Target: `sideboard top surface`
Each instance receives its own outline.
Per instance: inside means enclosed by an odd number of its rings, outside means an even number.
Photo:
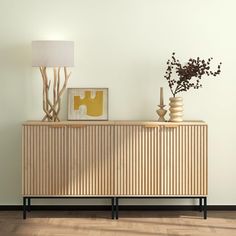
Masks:
[[[32,120],[31,121],[27,121],[22,124],[25,125],[36,125],[55,126],[69,126],[98,125],[140,125],[153,127],[158,126],[172,126],[191,125],[207,125],[207,123],[203,121],[199,120],[188,120],[181,122],[161,122],[150,120],[117,120],[97,121],[67,121],[53,122],[49,122]]]

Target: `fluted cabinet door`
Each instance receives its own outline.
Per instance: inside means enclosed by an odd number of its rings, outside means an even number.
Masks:
[[[115,179],[115,191],[116,195],[121,195],[131,196],[135,195],[140,196],[150,195],[155,196],[170,196],[174,195],[179,196],[207,195],[207,125],[177,125],[173,127],[162,126],[150,127],[131,125],[115,126],[115,146],[114,150],[115,164],[117,168]]]
[[[72,127],[68,127],[68,154],[69,176],[69,195],[92,196],[96,196],[101,195],[108,196],[114,194],[114,172],[113,149],[113,126],[105,125],[88,125],[76,128]]]
[[[115,183],[116,185],[115,193],[118,195],[160,195],[160,189],[161,165],[159,156],[160,150],[159,127],[151,128],[146,128],[140,125],[124,125],[122,126],[115,126],[115,150],[114,154],[116,163],[115,162],[115,166],[117,166],[116,179]]]
[[[23,143],[22,147],[23,161],[22,165],[23,171],[22,182],[23,186],[22,190],[23,194],[28,196],[33,195],[41,196],[54,195],[68,195],[68,165],[66,153],[66,127],[56,127],[41,125],[28,125],[23,127],[23,134],[22,138]]]
[[[178,126],[170,128],[162,126],[160,129],[160,155],[159,155],[161,166],[161,190],[160,195],[180,195],[182,196],[207,195],[207,125],[178,125]]]

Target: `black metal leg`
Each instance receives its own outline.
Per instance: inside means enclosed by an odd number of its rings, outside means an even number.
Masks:
[[[199,211],[202,212],[202,198],[200,196],[199,201]]]
[[[114,219],[114,199],[116,198],[112,197],[111,199],[112,203],[112,219]]]
[[[116,201],[116,219],[120,218],[119,217],[119,199],[117,196]]]
[[[204,219],[207,219],[207,197],[204,197]]]
[[[28,198],[24,197],[23,198],[23,219],[26,219],[26,199]]]
[[[31,210],[31,198],[28,198],[28,204],[27,211],[30,212]]]

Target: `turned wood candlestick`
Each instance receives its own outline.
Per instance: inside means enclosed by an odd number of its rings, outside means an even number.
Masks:
[[[164,117],[166,115],[167,111],[167,110],[164,109],[165,105],[164,104],[163,89],[163,87],[161,87],[160,90],[160,104],[158,105],[159,107],[158,111],[157,109],[156,111],[159,117],[158,121],[160,122],[164,122],[166,121]]]
[[[160,108],[157,110],[156,111],[159,117],[158,121],[160,122],[164,122],[167,120],[163,117],[166,115],[167,111],[168,110],[164,109],[165,105],[158,105]]]

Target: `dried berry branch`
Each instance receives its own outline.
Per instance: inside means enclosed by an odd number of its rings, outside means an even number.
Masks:
[[[188,90],[191,88],[197,89],[203,86],[200,82],[200,81],[204,75],[209,76],[214,76],[214,77],[220,74],[221,72],[221,67],[222,63],[221,63],[217,66],[217,70],[215,72],[210,70],[210,64],[213,59],[212,57],[207,59],[208,60],[201,60],[198,56],[197,59],[189,59],[189,60],[186,65],[182,66],[178,59],[175,58],[175,53],[173,53],[171,59],[167,61],[167,68],[165,76],[164,76],[167,80],[173,97],[175,97],[177,93]],[[174,68],[177,75],[178,75],[178,79],[173,79],[172,76],[173,72]]]

